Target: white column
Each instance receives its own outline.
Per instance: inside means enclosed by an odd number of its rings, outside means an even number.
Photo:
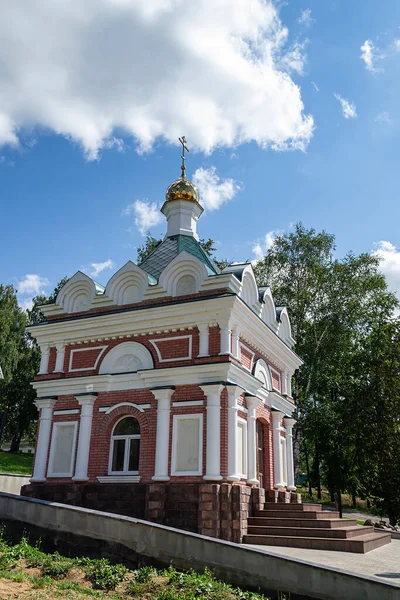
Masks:
[[[257,477],[257,462],[256,455],[257,451],[256,442],[256,409],[258,406],[260,401],[257,397],[251,396],[246,396],[246,400],[248,409],[247,422],[247,445],[248,467],[248,476],[247,483],[256,485],[260,483]]]
[[[151,480],[155,481],[167,481],[170,479],[168,473],[169,444],[170,432],[170,402],[174,389],[169,388],[167,389],[159,389],[151,390],[158,403],[157,416],[156,443],[155,473]]]
[[[39,375],[48,374],[49,356],[50,352],[50,348],[49,344],[45,344],[40,346],[41,353],[41,357]]]
[[[220,414],[221,408],[221,393],[224,387],[221,383],[209,385],[200,386],[204,393],[207,399],[207,403],[206,442],[206,473],[204,477],[205,480],[218,481],[222,479],[220,465],[221,425],[221,418]]]
[[[74,477],[72,479],[75,481],[88,481],[88,466],[90,447],[93,412],[93,408],[97,395],[92,393],[91,395],[77,396],[76,399],[81,407],[78,444],[75,473]]]
[[[53,413],[53,409],[56,402],[56,398],[45,398],[34,401],[39,411],[40,409],[39,428],[35,456],[35,460],[33,476],[30,481],[33,483],[38,482],[44,482],[46,479],[46,468],[50,437]]]
[[[236,326],[232,328],[231,339],[232,349],[232,353],[233,357],[239,360],[240,358],[239,336],[239,335],[237,326]]]
[[[209,356],[209,324],[198,324],[199,336],[199,352],[198,357],[204,357]]]
[[[272,411],[273,429],[273,448],[274,470],[274,488],[285,487],[286,484],[283,481],[282,454],[280,445],[281,443],[281,422],[285,414],[279,411],[274,410]]]
[[[293,448],[293,427],[297,421],[291,418],[284,418],[284,424],[286,428],[286,444],[287,466],[287,485],[288,489],[292,491],[296,491],[296,488],[294,478],[294,471]]]
[[[231,355],[231,330],[230,325],[228,321],[219,321],[220,333],[220,355]]]
[[[57,355],[56,356],[56,363],[54,372],[57,373],[63,373],[64,371],[64,365],[65,349],[65,345],[63,342],[56,344]]]
[[[237,422],[238,420],[237,415],[238,409],[237,404],[237,400],[244,390],[237,386],[227,386],[228,396],[228,472],[227,481],[240,481],[240,476],[238,472],[237,457],[238,452],[237,427]]]

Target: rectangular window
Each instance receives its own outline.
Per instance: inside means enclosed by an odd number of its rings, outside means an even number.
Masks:
[[[52,440],[51,445],[48,470],[48,477],[72,477],[73,473],[76,443],[77,426],[77,422],[62,422],[53,424]]]
[[[172,465],[171,474],[175,476],[202,475],[202,458],[203,436],[203,415],[199,414],[194,414],[190,415],[174,415],[173,420],[172,460]]]
[[[238,419],[237,426],[237,471],[241,478],[247,478],[247,425],[246,420]]]

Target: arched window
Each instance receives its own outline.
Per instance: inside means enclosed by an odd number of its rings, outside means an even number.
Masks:
[[[119,421],[116,425],[113,431],[111,441],[111,452],[109,470],[109,474],[138,474],[140,446],[140,427],[136,418],[132,417],[126,417]]]

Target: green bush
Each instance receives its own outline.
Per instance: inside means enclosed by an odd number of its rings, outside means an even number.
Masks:
[[[92,584],[94,588],[102,590],[115,590],[118,584],[124,581],[127,571],[126,567],[120,564],[115,565],[111,565],[107,559],[101,559],[97,560],[92,560],[86,568],[86,577]]]
[[[135,571],[134,570],[135,580],[139,583],[147,583],[150,581],[153,576],[157,575],[157,570],[152,567],[147,566]]]
[[[50,556],[46,561],[43,566],[42,570],[44,576],[49,576],[55,578],[59,578],[63,577],[73,568],[74,564],[70,562],[63,560],[59,561],[54,559]]]

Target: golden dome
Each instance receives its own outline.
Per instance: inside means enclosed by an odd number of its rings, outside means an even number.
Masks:
[[[180,178],[169,185],[166,192],[166,201],[179,200],[185,200],[199,203],[199,193],[197,187],[185,177],[181,176]]]

